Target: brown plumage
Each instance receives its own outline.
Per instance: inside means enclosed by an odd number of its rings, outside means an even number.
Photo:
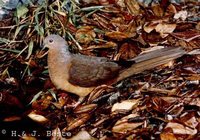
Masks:
[[[48,65],[50,78],[54,85],[58,88],[77,95],[81,96],[85,96],[89,94],[95,87],[104,84],[112,84],[138,73],[155,67],[166,63],[185,54],[185,51],[180,48],[166,48],[158,50],[145,54],[139,56],[134,59],[135,63],[129,68],[124,69],[123,67],[119,65],[115,62],[103,57],[97,57],[87,56],[79,54],[73,54],[69,52],[68,47],[65,40],[61,37],[57,35],[50,35],[45,38],[44,42],[44,46],[49,48],[48,57]]]

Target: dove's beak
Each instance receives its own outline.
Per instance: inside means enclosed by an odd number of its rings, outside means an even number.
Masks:
[[[43,43],[40,47],[42,51],[43,50],[48,47]]]
[[[40,45],[41,50],[40,51],[39,53],[41,53],[40,57],[39,55],[38,58],[43,58],[46,54],[47,56],[48,51],[44,50],[48,47],[43,43],[44,44]]]

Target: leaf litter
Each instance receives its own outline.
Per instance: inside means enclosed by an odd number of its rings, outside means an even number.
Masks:
[[[43,138],[54,139],[66,139],[75,140],[79,139],[88,140],[98,139],[102,140],[121,139],[150,139],[173,140],[186,139],[191,140],[200,138],[200,88],[199,84],[200,76],[200,58],[199,54],[200,34],[199,9],[200,3],[193,0],[182,3],[178,2],[168,3],[164,0],[159,3],[151,2],[143,2],[135,0],[74,0],[70,1],[44,1],[39,4],[32,2],[28,4],[18,7],[11,15],[0,21],[0,86],[1,128],[8,128],[8,122],[13,124],[12,129],[18,128],[19,139],[39,139]],[[55,33],[65,37],[73,53],[81,53],[85,55],[98,56],[106,57],[113,60],[130,60],[142,53],[165,47],[171,47],[175,46],[184,48],[188,54],[169,63],[130,77],[111,87],[105,85],[98,87],[89,96],[84,98],[82,103],[76,108],[73,107],[77,102],[78,97],[55,89],[49,78],[48,73],[46,59],[46,51],[40,48],[44,37],[51,33]],[[38,135],[32,137],[30,129],[37,131]],[[46,132],[50,130],[53,134],[47,136]],[[24,122],[28,123],[28,126],[23,125]],[[21,131],[26,131],[23,136]]]

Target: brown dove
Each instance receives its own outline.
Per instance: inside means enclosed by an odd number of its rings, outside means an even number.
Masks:
[[[166,63],[181,56],[185,54],[185,51],[180,48],[175,48],[173,47],[160,49],[144,54],[138,56],[133,59],[134,63],[128,68],[124,68],[116,62],[115,62],[104,57],[99,57],[89,56],[78,54],[73,54],[68,50],[68,46],[66,42],[63,38],[58,35],[48,35],[44,40],[44,47],[49,47],[48,54],[48,66],[50,78],[52,82],[57,88],[77,95],[82,97],[86,96],[96,87],[103,84],[107,84],[110,85],[133,75]]]

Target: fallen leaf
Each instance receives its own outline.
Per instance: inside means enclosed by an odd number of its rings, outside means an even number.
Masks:
[[[77,41],[84,44],[88,44],[92,41],[93,41],[96,35],[95,32],[94,32],[92,27],[88,26],[83,26],[81,29],[77,30],[76,35],[75,36]]]
[[[117,0],[116,3],[118,5],[121,7],[124,7],[122,8],[126,7],[124,0]]]
[[[179,39],[183,40],[187,42],[189,42],[199,37],[200,37],[200,32],[195,30],[187,30],[187,31],[172,33],[171,34],[171,35]]]
[[[17,121],[21,120],[21,117],[20,116],[12,116],[4,118],[4,120],[2,121],[7,122]]]
[[[97,104],[89,104],[85,105],[81,105],[76,108],[75,107],[74,113],[90,113],[90,112],[95,110],[97,106]]]
[[[125,33],[117,31],[113,31],[111,32],[106,32],[105,35],[106,36],[112,39],[115,39],[120,41],[126,39],[130,37]]]
[[[156,16],[161,17],[164,15],[164,12],[160,5],[161,4],[156,4],[152,6],[152,8],[153,12]]]
[[[173,133],[164,133],[166,132],[160,134],[160,136],[161,140],[177,140]]]
[[[197,129],[193,129],[191,128],[178,123],[172,122],[170,122],[166,125],[165,130],[167,128],[171,128],[174,134],[178,134],[189,135],[193,135],[197,134]]]
[[[84,113],[80,115],[79,114],[78,118],[71,120],[71,122],[69,122],[68,126],[63,129],[63,131],[69,131],[74,129],[82,125],[90,119],[91,115],[92,114]]]
[[[170,4],[167,8],[167,12],[171,15],[177,13],[176,7],[172,4]]]
[[[35,113],[37,112],[32,111],[32,112],[28,114],[28,117],[34,121],[40,123],[44,123],[48,121],[48,119],[42,115]]]
[[[116,48],[117,46],[117,44],[113,42],[109,41],[111,42],[106,42],[105,44],[97,45],[92,45],[82,50],[94,49],[98,49],[107,48]]]
[[[159,23],[152,23],[146,22],[148,23],[145,23],[143,28],[145,32],[149,33],[155,29],[158,24]]]
[[[76,135],[71,138],[65,140],[97,140],[97,139],[93,137],[86,131],[82,130],[83,131],[79,131]]]
[[[125,3],[130,13],[134,15],[138,15],[140,12],[140,8],[138,2],[135,0],[124,0]]]
[[[125,100],[120,103],[115,103],[112,108],[111,111],[113,112],[117,110],[132,110],[134,106],[136,106],[139,102],[139,100]]]
[[[174,15],[174,19],[177,19],[175,20],[180,19],[182,19],[180,20],[185,21],[187,19],[188,13],[186,10],[183,10],[178,12]]]
[[[37,138],[33,136],[32,137],[30,133],[30,135],[26,134],[23,134],[21,137],[22,140],[37,140]],[[33,133],[33,135],[34,135],[34,134]]]
[[[135,123],[131,122],[128,122],[128,119],[138,117],[138,114],[131,114],[122,118],[116,122],[112,129],[113,132],[118,133],[125,134],[125,133],[133,130],[142,125],[144,122],[133,122]]]
[[[66,133],[62,133],[59,127],[56,127],[53,131],[52,129],[51,136],[51,140],[66,140],[64,137],[63,139],[63,135]]]
[[[160,33],[161,37],[164,38],[168,36],[169,34],[170,33],[171,33],[175,30],[176,26],[176,24],[161,23],[159,23],[155,28],[156,32]]]
[[[127,42],[123,44],[122,45],[119,50],[119,54],[121,59],[126,60],[132,59],[133,58],[138,55],[141,51],[140,52],[139,46],[135,45],[137,44],[133,42]]]

